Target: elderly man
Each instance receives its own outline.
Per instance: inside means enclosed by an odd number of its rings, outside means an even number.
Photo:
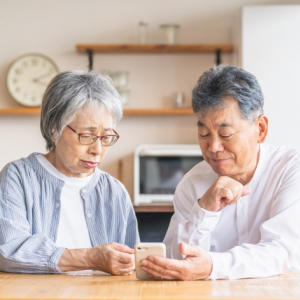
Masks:
[[[230,66],[219,66],[211,69],[202,75],[193,91],[193,108],[198,120],[198,139],[204,160],[187,173],[177,188],[174,199],[175,211],[164,241],[167,247],[167,259],[152,256],[142,262],[142,267],[152,277],[158,279],[178,279],[183,280],[212,279],[231,279],[273,276],[289,270],[300,271],[300,155],[296,150],[264,144],[268,130],[268,119],[263,113],[263,97],[259,84],[253,75],[239,68]]]

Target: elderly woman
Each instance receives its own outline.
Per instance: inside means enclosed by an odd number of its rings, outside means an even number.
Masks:
[[[62,73],[55,77],[47,88],[43,100],[41,112],[41,131],[46,143],[48,154],[33,153],[28,157],[12,162],[5,166],[0,175],[0,270],[6,272],[53,273],[89,269],[99,270],[117,275],[131,274],[134,269],[134,256],[132,247],[139,239],[136,219],[128,193],[120,182],[98,168],[111,146],[117,142],[119,136],[114,127],[122,116],[122,105],[119,95],[108,79],[103,75],[93,72],[70,71]]]

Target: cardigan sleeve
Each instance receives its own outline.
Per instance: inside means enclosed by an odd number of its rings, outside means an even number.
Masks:
[[[26,200],[28,194],[24,192],[35,188],[33,183],[31,187],[26,179],[24,180],[25,173],[17,166],[12,162],[4,168],[0,174],[0,270],[6,272],[33,273],[61,273],[57,265],[60,258],[65,248],[57,247],[53,241],[45,235],[41,234],[31,234],[32,230],[28,218],[28,210],[33,209]]]

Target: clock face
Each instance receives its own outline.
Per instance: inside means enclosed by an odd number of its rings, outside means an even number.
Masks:
[[[29,54],[22,56],[13,62],[8,71],[7,76],[7,87],[10,94],[15,101],[22,105],[32,107],[40,106],[42,102],[42,98],[44,93],[47,86],[54,76],[56,76],[59,72],[58,68],[54,62],[49,58],[40,54]]]

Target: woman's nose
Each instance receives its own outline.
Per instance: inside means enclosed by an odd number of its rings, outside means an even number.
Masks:
[[[91,146],[91,150],[94,154],[99,155],[102,153],[102,148],[103,146],[101,140],[98,138]]]

